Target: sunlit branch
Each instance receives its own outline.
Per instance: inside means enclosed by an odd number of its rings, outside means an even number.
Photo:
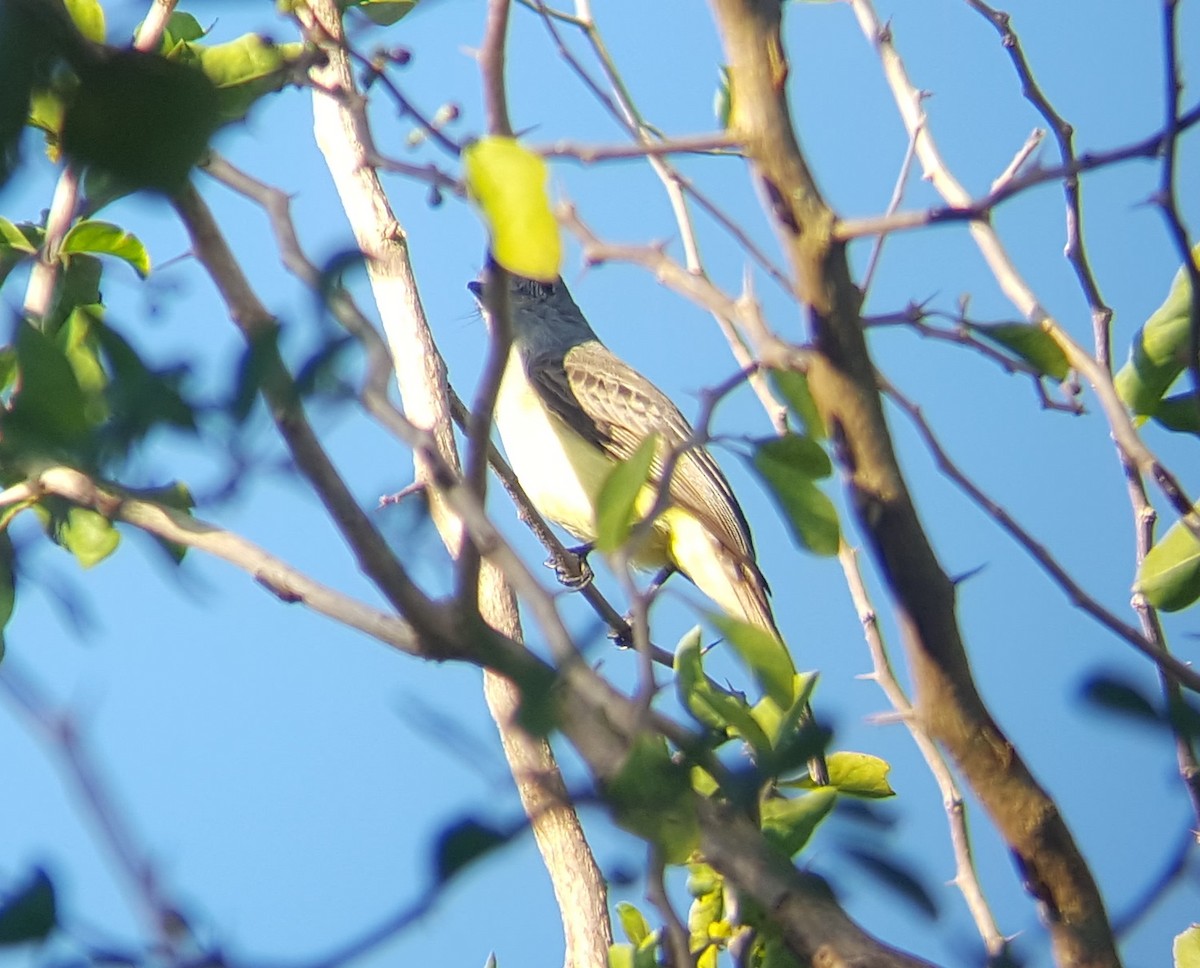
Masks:
[[[1105,367],[1111,369],[1111,339],[1110,328],[1112,312],[1101,295],[1088,258],[1083,236],[1082,193],[1077,173],[1065,176],[1062,181],[1066,210],[1066,243],[1064,252],[1075,273],[1092,313],[1096,359]],[[992,24],[1000,36],[1003,50],[1008,54],[1026,97],[1046,122],[1055,137],[1062,166],[1073,166],[1076,162],[1074,143],[1074,128],[1053,106],[1037,82],[1018,36],[1012,28],[1010,15],[993,8],[981,0],[965,0]]]
[[[1060,401],[1051,399],[1046,393],[1044,373],[1019,358],[1008,355],[972,333],[972,325],[963,312],[952,314],[944,311],[927,309],[924,305],[914,303],[904,310],[893,313],[864,317],[863,323],[866,328],[904,326],[912,329],[922,337],[967,347],[994,363],[1008,373],[1027,376],[1031,381],[1044,408],[1075,414],[1083,412],[1082,405],[1074,395],[1078,389],[1065,384],[1065,398]],[[931,318],[941,318],[957,324],[951,328],[938,327],[926,321]]]
[[[994,209],[1004,202],[1032,188],[1051,182],[1060,182],[1081,174],[1113,166],[1136,158],[1155,159],[1161,155],[1167,142],[1165,133],[1160,131],[1137,142],[1104,152],[1085,153],[1066,163],[1049,167],[1030,167],[979,199],[972,199],[956,181],[940,185],[934,181],[949,205],[917,211],[901,211],[892,215],[839,220],[834,229],[834,238],[845,241],[859,237],[915,229],[930,225],[964,221],[974,223],[986,221]],[[1179,132],[1186,131],[1200,122],[1200,104],[1179,116]],[[905,123],[925,126],[924,111],[919,111]],[[848,0],[856,7],[867,0]],[[889,70],[889,81],[900,82]],[[894,51],[890,51],[888,66],[893,63]],[[902,82],[909,83],[906,74]]]
[[[528,147],[547,158],[566,158],[588,163],[610,160],[650,158],[674,154],[697,154],[738,157],[729,150],[740,147],[735,138],[725,133],[710,134],[677,136],[660,140],[646,140],[635,144],[613,145],[588,145],[565,141],[542,145],[533,144]]]
[[[873,670],[869,677],[877,683],[909,732],[935,780],[941,794],[949,828],[950,839],[956,867],[954,883],[962,895],[990,956],[996,957],[1004,951],[1007,943],[996,922],[978,877],[974,862],[967,822],[966,806],[954,775],[944,755],[920,724],[907,695],[897,679],[858,562],[857,553],[844,541],[839,545],[838,557],[872,658]]]
[[[755,354],[755,361],[769,368],[802,370],[806,359],[804,350],[780,340],[764,323],[754,300],[748,297],[733,299],[708,280],[688,272],[686,268],[666,255],[661,245],[625,245],[604,242],[582,221],[572,206],[562,203],[555,212],[560,224],[573,234],[581,244],[584,259],[588,264],[597,265],[611,261],[639,265],[651,272],[658,281],[713,314],[736,324],[746,334]]]
[[[969,230],[1003,293],[1031,323],[1041,326],[1057,343],[1070,365],[1086,379],[1096,395],[1117,445],[1140,472],[1149,475],[1163,492],[1187,528],[1200,538],[1200,517],[1176,476],[1153,454],[1140,437],[1114,387],[1109,370],[1078,345],[1041,304],[1016,267],[994,229],[980,217],[993,203],[986,203],[981,211],[973,211],[970,196],[949,170],[941,156],[919,102],[916,91],[895,48],[890,27],[884,29],[870,0],[848,0],[863,32],[880,57],[884,73],[904,123],[915,143],[926,177],[952,208],[944,211],[970,212]],[[1098,156],[1085,155],[1069,165],[1053,171],[1053,179],[1044,171],[1028,173],[1010,183],[1000,194],[1011,195],[1024,185],[1056,180],[1097,165]],[[1153,155],[1165,137],[1160,133],[1133,147],[1107,153],[1107,164],[1123,158]],[[1190,122],[1200,121],[1200,108],[1196,108]]]
[[[590,75],[564,42],[549,11],[540,0],[534,0],[528,5],[543,14],[543,22],[561,57],[617,121],[641,147],[660,144],[660,138],[641,116],[609,53],[595,22],[591,19],[569,18],[585,36],[613,91],[611,98]],[[647,159],[663,184],[674,213],[684,248],[686,266],[693,275],[706,276],[692,219],[684,196],[688,194],[743,246],[744,250],[788,292],[794,295],[794,289],[787,277],[752,241],[744,231],[709,199],[697,191],[687,179],[664,159],[652,155]],[[752,379],[752,387],[778,432],[783,428],[783,409],[764,377],[757,373]],[[746,367],[753,361],[736,333],[722,316],[714,315],[739,366]],[[723,137],[722,144],[728,148],[730,140]]]
[[[166,542],[202,552],[237,567],[285,604],[301,603],[312,610],[409,654],[444,659],[452,656],[434,648],[435,642],[421,640],[407,621],[391,613],[380,611],[318,582],[242,536],[196,518],[184,512],[125,493],[119,488],[98,482],[79,471],[63,466],[48,467],[26,482],[0,492],[0,507],[7,507],[51,493],[76,505],[93,509],[109,519],[124,522]]]

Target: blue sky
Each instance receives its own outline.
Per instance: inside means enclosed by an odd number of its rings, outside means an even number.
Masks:
[[[234,960],[303,965],[423,896],[430,882],[430,838],[466,813],[505,822],[519,814],[472,668],[425,666],[276,600],[232,568],[193,554],[178,573],[165,569],[150,544],[130,534],[116,557],[85,574],[24,527],[31,555],[19,609],[7,634],[9,661],[79,719],[88,744],[165,887]],[[1063,809],[1117,916],[1129,908],[1193,824],[1165,737],[1100,716],[1078,702],[1081,679],[1097,670],[1117,671],[1153,692],[1152,670],[1081,613],[936,470],[902,414],[889,415],[924,520],[949,574],[983,569],[959,588],[961,619],[984,698]],[[887,703],[865,674],[870,662],[837,564],[798,553],[737,454],[736,438],[770,432],[752,396],[743,390],[720,408],[716,429],[736,439],[719,454],[752,523],[782,626],[802,668],[821,670],[817,712],[837,729],[837,746],[887,757],[899,797],[881,809],[895,823],[871,838],[921,874],[943,908],[933,924],[859,874],[840,847],[868,835],[838,819],[803,857],[838,886],[851,913],[883,939],[945,964],[964,964],[973,931],[957,892],[938,793],[901,726],[872,719]],[[1091,594],[1132,621],[1127,606],[1133,571],[1131,514],[1107,429],[1092,404],[1082,417],[1042,410],[1029,386],[968,351],[892,329],[871,335],[880,370],[920,404],[957,462],[1058,555]],[[820,184],[840,214],[871,215],[887,205],[907,144],[877,61],[844,3],[788,5],[795,122]],[[1151,2],[1014,2],[1009,9],[1045,92],[1075,127],[1080,150],[1113,147],[1149,135],[1162,121],[1160,8]],[[949,165],[972,192],[984,192],[1040,121],[1025,101],[994,32],[960,0],[881,4]],[[6,702],[0,708],[7,791],[0,804],[0,883],[41,862],[53,872],[71,923],[118,939],[136,936],[137,911],[55,757]],[[551,894],[528,836],[454,883],[434,912],[361,964],[378,966],[433,959],[456,966],[560,963],[562,946]],[[105,214],[144,238],[159,269],[144,284],[120,264],[105,274],[111,317],[156,362],[195,358],[194,387],[214,394],[230,386],[240,344],[209,282],[188,258],[183,233],[162,204],[131,199]],[[694,414],[698,392],[735,369],[713,321],[630,266],[583,271],[571,245],[564,277],[605,341]],[[595,6],[601,29],[645,116],[671,134],[709,131],[721,53],[706,6],[616,0]],[[1179,261],[1148,198],[1159,176],[1154,163],[1137,162],[1085,178],[1087,248],[1114,314],[1115,357],[1164,295]],[[481,265],[485,237],[474,215],[454,199],[430,209],[424,186],[389,178],[394,206],[408,233],[422,297],[459,392],[472,388],[487,338],[465,286]],[[311,108],[303,91],[274,96],[216,144],[237,164],[289,192],[304,245],[317,262],[352,243],[311,134]],[[286,472],[255,474],[233,499],[198,510],[332,585],[376,601],[312,496]],[[962,226],[946,226],[889,240],[866,309],[881,314],[924,299],[947,311],[968,295],[973,319],[1015,319]],[[399,77],[405,93],[431,112],[447,101],[462,106],[458,136],[483,129],[473,47],[482,36],[482,0],[427,0],[386,37],[416,55]],[[513,121],[536,141],[615,142],[619,134],[556,56],[532,14],[516,9],[509,65]],[[606,240],[678,242],[670,211],[649,169],[632,162],[591,166],[555,161],[552,187]],[[1090,342],[1089,315],[1064,258],[1061,193],[1050,185],[1005,204],[994,222],[1041,300],[1080,341]],[[312,299],[280,269],[262,213],[202,176],[197,179],[298,360],[320,337]],[[313,418],[365,507],[409,482],[410,456],[352,408],[320,408]],[[985,816],[970,807],[981,874],[1000,923],[1032,965],[1050,964],[1034,910]],[[139,458],[131,484],[183,479],[204,496],[229,469],[219,446],[162,437]],[[1196,916],[1195,872],[1124,941],[1128,965],[1166,964],[1171,938]],[[773,253],[770,230],[737,161],[688,160],[680,165]],[[434,591],[445,577],[436,535],[406,507],[377,513],[397,552]],[[288,37],[269,4],[200,1],[190,8],[222,41],[253,29]],[[0,195],[0,214],[34,220],[49,203],[55,173],[29,142],[31,169]],[[638,869],[642,850],[593,809],[584,813],[602,867],[611,874]],[[718,284],[738,287],[747,261],[733,241],[700,218],[706,266]],[[698,597],[680,584],[655,612],[664,642],[683,635]],[[770,322],[788,338],[803,339],[795,308],[763,277],[755,282]],[[1148,429],[1146,438],[1196,491],[1192,444]],[[1200,225],[1195,136],[1185,139],[1180,191],[1185,218]],[[381,147],[402,156],[409,126],[380,101],[374,114]],[[110,38],[127,35],[146,5],[109,2]],[[1200,60],[1195,8],[1183,5],[1184,77]],[[1196,619],[1185,612],[1166,621],[1176,651],[1190,659]],[[543,556],[498,497],[494,513],[533,563]],[[282,461],[284,451],[261,416],[250,431],[257,455]],[[599,639],[585,605],[563,598],[572,627]],[[633,660],[596,649],[617,682],[632,681]],[[904,207],[932,205],[933,190],[912,176]],[[899,650],[882,591],[872,583],[886,635]],[[73,627],[56,597],[79,602],[87,620]],[[21,303],[21,276],[0,293],[7,308]],[[640,904],[639,884],[612,893]],[[455,164],[424,147],[412,157]]]

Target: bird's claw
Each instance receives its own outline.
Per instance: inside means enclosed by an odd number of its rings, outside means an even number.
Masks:
[[[555,555],[546,560],[545,565],[554,569],[558,582],[571,589],[578,591],[588,586],[594,580],[594,572],[586,560],[593,547],[590,543],[565,549],[563,555]]]

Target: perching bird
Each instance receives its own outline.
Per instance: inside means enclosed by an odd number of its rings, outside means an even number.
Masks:
[[[595,503],[601,486],[616,463],[628,459],[650,433],[659,434],[659,449],[649,478],[652,486],[661,481],[663,455],[689,441],[693,431],[682,413],[655,385],[613,354],[599,340],[561,280],[550,284],[507,274],[513,342],[495,408],[495,418],[507,455],[519,482],[540,514],[587,543],[596,538]],[[676,464],[670,483],[668,506],[632,560],[643,568],[675,567],[728,614],[779,636],[768,600],[768,587],[757,565],[748,524],[728,482],[709,452],[699,446],[686,451]],[[468,287],[488,316],[489,308],[484,283],[472,282]]]

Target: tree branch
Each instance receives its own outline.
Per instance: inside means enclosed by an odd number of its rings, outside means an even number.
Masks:
[[[925,730],[948,750],[1012,849],[1032,894],[1040,901],[1060,964],[1114,967],[1119,962],[1102,900],[1092,876],[1057,809],[990,715],[974,684],[956,616],[954,586],[939,565],[913,505],[892,446],[861,325],[859,294],[850,276],[844,244],[834,238],[835,216],[821,196],[796,140],[786,97],[788,65],[781,35],[782,5],[775,0],[713,0],[735,91],[733,127],[745,145],[773,221],[794,269],[814,337],[815,352],[808,368],[809,387],[840,451],[853,507],[895,604],[916,689],[915,712]],[[919,110],[908,87],[900,103],[918,154],[935,183],[945,176],[926,162],[932,147],[925,129],[915,123]],[[865,2],[852,0],[861,17]]]

